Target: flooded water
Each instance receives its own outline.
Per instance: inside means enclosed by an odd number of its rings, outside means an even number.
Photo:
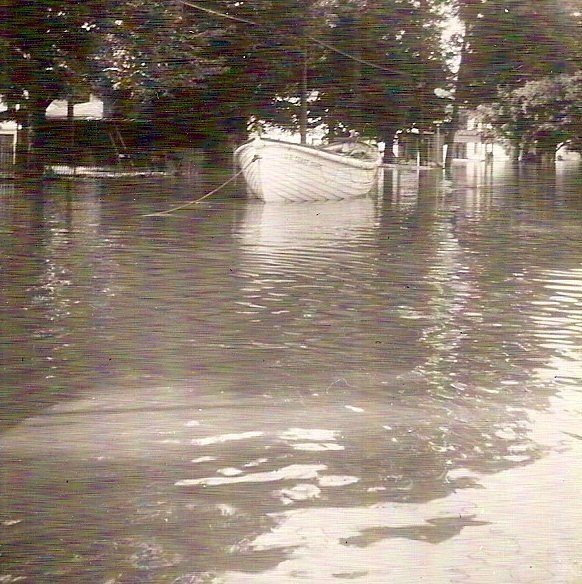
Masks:
[[[0,482],[0,582],[132,584],[332,583],[582,583],[582,317],[582,176],[578,168],[561,162],[554,173],[528,168],[457,166],[452,173],[386,170],[380,195],[353,201],[281,205],[217,196],[171,215],[145,217],[203,194],[209,186],[143,178],[49,183],[42,192],[5,183],[0,186],[0,345],[1,349]]]

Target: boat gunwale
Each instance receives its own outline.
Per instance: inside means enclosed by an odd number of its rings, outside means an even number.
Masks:
[[[260,141],[270,145],[275,145],[293,149],[303,153],[307,153],[331,161],[353,167],[369,170],[378,169],[381,165],[380,152],[376,160],[355,158],[341,153],[329,152],[321,148],[315,146],[290,142],[268,138],[261,137]],[[252,138],[235,149],[234,153],[237,157],[241,151],[246,148],[254,145],[256,138]]]

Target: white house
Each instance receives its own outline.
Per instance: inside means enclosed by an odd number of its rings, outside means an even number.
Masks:
[[[17,125],[15,121],[7,121],[5,122],[0,122],[0,175],[4,172],[9,172],[15,163],[16,147]],[[6,111],[6,107],[0,99],[0,112]]]
[[[18,128],[17,123],[13,121],[7,121],[5,122],[0,122],[0,174],[5,173],[10,174],[15,163],[16,153],[17,134]],[[81,103],[75,103],[73,106],[73,115],[75,119],[103,119],[105,116],[105,110],[103,101],[93,95],[89,95],[89,100]],[[49,119],[66,119],[68,116],[68,102],[65,100],[55,100],[49,106],[46,111],[46,117]],[[0,112],[6,111],[6,107],[0,99]]]
[[[17,126],[15,122],[2,122],[0,125],[0,173],[11,168],[15,164],[16,146]]]
[[[73,117],[76,119],[103,119],[105,113],[103,101],[94,95],[90,93],[89,101],[73,104]],[[46,111],[46,117],[50,119],[68,118],[68,100],[54,100],[48,107]]]
[[[492,158],[494,159],[501,160],[509,158],[508,152],[502,145],[496,142],[487,140],[483,138],[484,134],[487,129],[475,116],[472,112],[468,111],[461,112],[459,128],[455,133],[453,149],[453,159],[460,160],[484,161]]]

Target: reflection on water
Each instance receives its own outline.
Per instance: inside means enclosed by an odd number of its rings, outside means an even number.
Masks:
[[[353,200],[316,202],[310,205],[296,205],[286,204],[266,205],[256,201],[249,201],[244,216],[241,228],[241,236],[246,244],[261,247],[266,255],[274,255],[288,250],[321,248],[331,250],[335,247],[352,246],[357,247],[359,241],[378,228],[379,216],[379,202],[371,198],[351,199]]]
[[[43,193],[5,184],[0,192],[2,399],[0,539],[2,582],[333,582],[347,579],[362,582],[577,582],[581,516],[575,503],[581,478],[582,276],[579,203],[581,175],[565,164],[549,175],[528,169],[466,165],[445,176],[437,172],[385,171],[383,197],[305,205],[267,205],[242,199],[215,200],[163,218],[142,215],[193,198],[191,185],[163,181],[51,183]]]

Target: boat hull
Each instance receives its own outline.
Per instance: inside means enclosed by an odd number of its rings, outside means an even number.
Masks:
[[[259,198],[266,202],[296,202],[332,200],[360,197],[370,193],[377,185],[377,181],[380,159],[361,159],[326,151],[313,147],[297,144],[265,139],[255,139],[239,147],[235,152],[235,159],[245,178],[249,196]]]

